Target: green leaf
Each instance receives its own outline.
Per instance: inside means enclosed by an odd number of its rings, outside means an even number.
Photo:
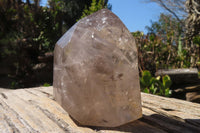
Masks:
[[[152,77],[150,72],[148,71],[143,71],[142,74],[142,80],[145,86],[147,87],[151,85],[151,79]]]
[[[156,94],[157,88],[157,86],[156,88],[154,84],[152,84],[150,88],[150,93],[155,94]]]
[[[170,88],[170,87],[172,83],[170,77],[168,75],[164,75],[166,76],[163,76],[162,81],[163,79],[163,85],[166,90],[166,88]]]
[[[143,79],[141,78],[140,77],[140,82],[141,88],[145,88],[145,83]]]
[[[49,87],[51,85],[47,83],[44,83],[43,86],[45,87]]]
[[[149,93],[148,87],[147,89],[146,87],[143,91],[143,92],[148,93]]]
[[[155,88],[154,89],[153,94],[157,94],[156,93],[158,89],[157,87]]]
[[[171,95],[171,92],[169,88],[168,88],[166,89],[165,90],[165,96],[168,97]]]
[[[153,83],[149,89],[151,94],[152,92],[153,94],[155,87],[154,89],[154,84]]]
[[[150,80],[150,84],[154,84],[157,80],[156,78],[152,77]]]

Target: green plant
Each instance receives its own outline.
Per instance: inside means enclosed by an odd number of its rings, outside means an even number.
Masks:
[[[144,70],[148,70],[152,73],[155,73],[158,69],[181,68],[186,68],[195,67],[199,64],[196,63],[200,60],[200,36],[198,35],[193,38],[193,43],[190,43],[186,37],[184,30],[179,21],[172,16],[171,15],[161,14],[159,20],[152,23],[150,27],[147,26],[148,33],[146,35],[139,31],[133,32],[132,34],[135,38],[138,50],[138,56],[139,66],[140,72]]]
[[[156,78],[151,76],[151,73],[148,71],[146,70],[142,72],[142,76],[140,78],[140,84],[143,92],[153,94],[169,97],[171,94],[170,87],[172,83],[170,77],[167,75],[166,75],[162,77],[162,81],[161,82],[160,76],[156,77]]]
[[[82,15],[80,19],[81,19],[97,11],[101,9],[106,8],[109,6],[105,4],[108,2],[105,3],[105,0],[97,0],[99,1],[95,0],[92,0],[91,5],[89,8],[86,6],[82,13]]]
[[[49,87],[51,85],[49,83],[45,83],[44,82],[43,87]]]
[[[10,85],[11,90],[12,89],[16,89],[18,86],[18,82],[14,81],[12,81]]]
[[[159,95],[165,96],[168,97],[171,95],[170,87],[172,84],[172,82],[169,76],[167,75],[166,75],[162,77],[162,82],[159,81],[159,86],[160,90]]]
[[[153,77],[152,77],[150,72],[146,70],[142,72],[142,77],[140,79],[140,83],[142,88],[144,92],[149,93],[155,94],[155,93],[157,89],[156,87],[155,89],[154,83],[156,79]]]

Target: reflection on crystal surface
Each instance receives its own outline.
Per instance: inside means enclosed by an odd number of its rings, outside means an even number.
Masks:
[[[78,22],[67,32],[63,36],[56,44],[54,52],[54,95],[57,102],[76,120],[81,124],[86,125],[112,127],[119,126],[140,118],[142,114],[141,107],[141,99],[139,82],[137,52],[135,42],[131,34],[117,16],[107,9],[103,9],[87,17],[82,19]]]

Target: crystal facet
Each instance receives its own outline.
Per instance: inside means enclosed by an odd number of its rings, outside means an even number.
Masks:
[[[137,51],[136,45],[134,39],[131,34],[119,18],[110,11],[106,9],[103,9],[95,13],[80,20],[60,38],[55,47],[54,54],[54,79],[53,83],[55,99],[73,118],[83,125],[113,127],[119,126],[140,118],[142,116],[141,103],[141,96],[140,92],[138,68]]]

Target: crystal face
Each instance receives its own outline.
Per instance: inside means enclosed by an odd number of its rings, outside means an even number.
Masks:
[[[106,9],[103,9],[95,13],[80,20],[60,38],[55,47],[54,54],[54,77],[53,82],[54,92],[54,96],[57,102],[76,120],[83,125],[113,127],[119,126],[135,120],[142,116],[141,103],[141,96],[140,92],[138,68],[137,51],[136,45],[134,39],[131,34],[119,18],[110,11]]]

